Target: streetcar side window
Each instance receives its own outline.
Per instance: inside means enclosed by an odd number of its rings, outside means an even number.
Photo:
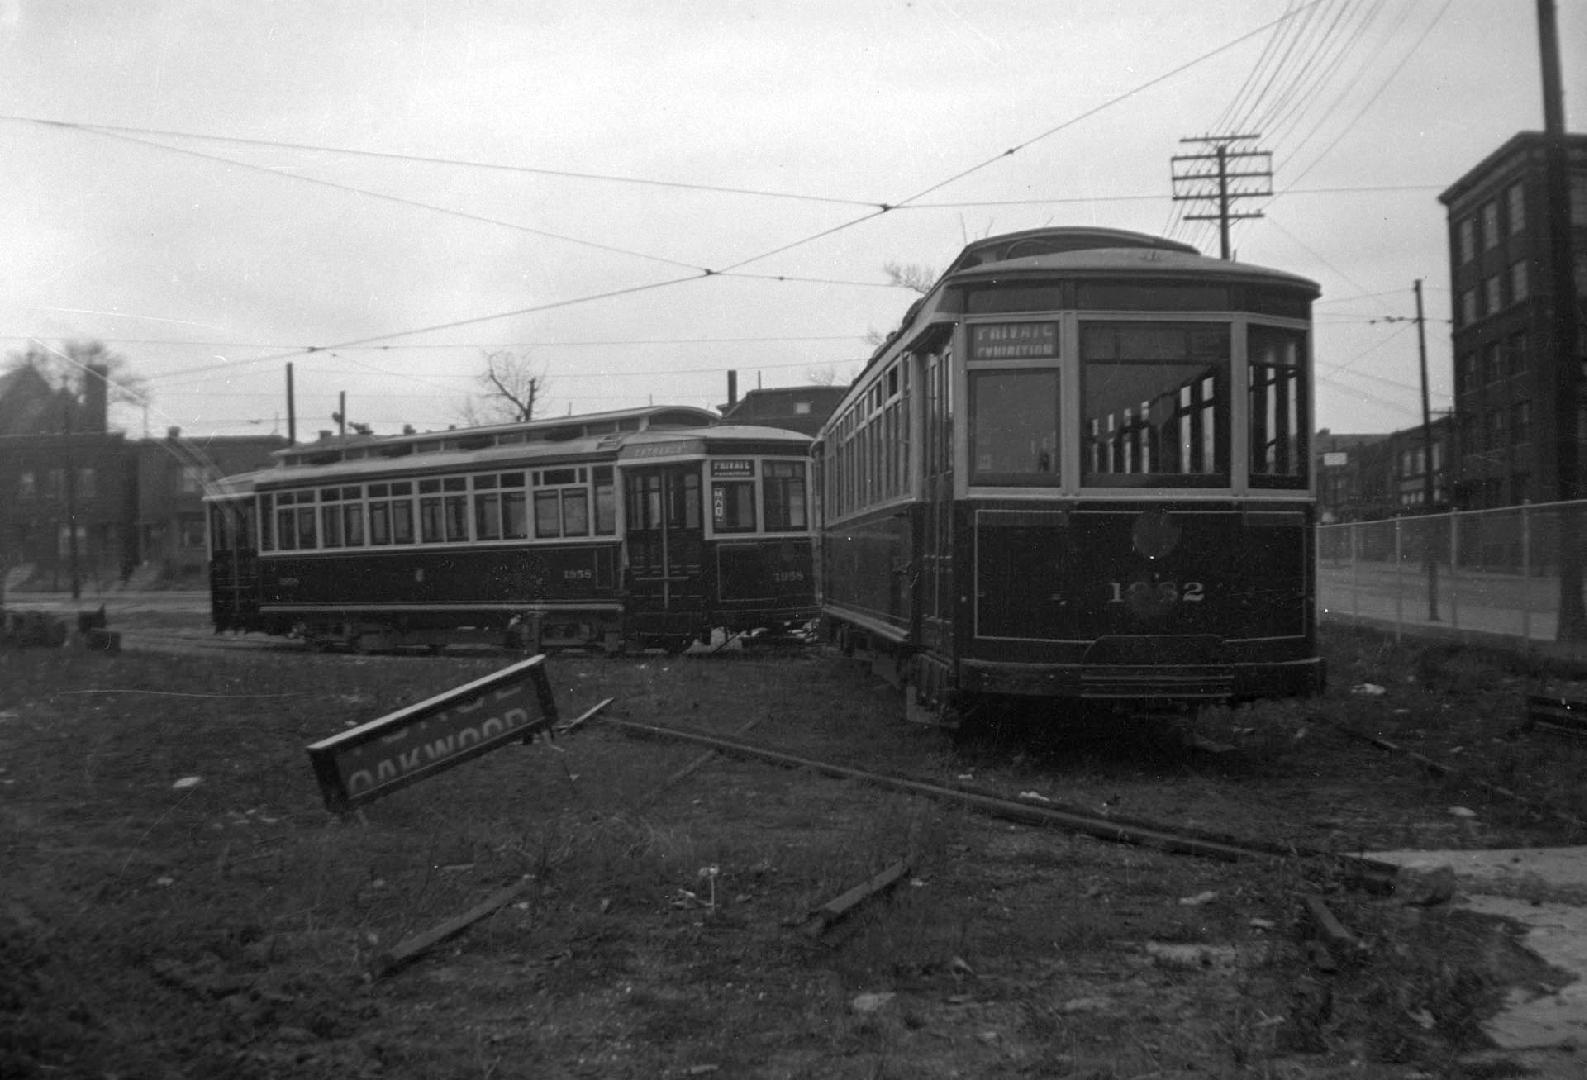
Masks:
[[[1087,486],[1174,485],[1227,485],[1229,476],[1228,387],[1230,364],[1230,332],[1227,325],[1204,323],[1088,323],[1081,328],[1083,481]]]
[[[501,538],[502,530],[501,497],[498,475],[477,475],[472,478],[474,515],[474,533],[477,540],[496,540]]]
[[[613,467],[609,466],[595,466],[593,473],[595,516],[595,533],[605,535],[616,534],[616,504]]]
[[[364,510],[362,502],[362,488],[358,486],[341,488],[342,508],[342,525],[345,542],[348,547],[364,546]]]
[[[968,434],[973,483],[1058,483],[1059,371],[1052,369],[1036,370],[972,370],[970,374],[970,425]]]
[[[273,551],[275,546],[274,531],[274,502],[272,494],[259,495],[260,551]]]
[[[1304,331],[1251,325],[1248,340],[1248,386],[1250,417],[1249,464],[1252,485],[1272,487],[1298,487],[1307,484],[1307,403],[1305,399],[1304,359],[1306,343]]]
[[[801,462],[765,462],[762,467],[763,501],[763,513],[766,531],[785,531],[802,530],[808,527],[805,465]]]
[[[320,491],[320,537],[323,548],[338,548],[343,546],[341,490],[336,488],[331,488]]]
[[[467,479],[463,477],[449,477],[442,481],[444,496],[445,539],[450,542],[467,541],[469,537]]]
[[[525,478],[525,473],[510,473],[501,475],[502,523],[502,534],[504,539],[524,539],[528,536]]]
[[[439,478],[419,481],[419,538],[421,543],[440,543],[444,536],[441,491],[441,483]]]
[[[368,514],[369,540],[372,545],[381,546],[389,545],[392,541],[390,484],[369,484],[368,491],[369,495]]]
[[[536,491],[534,500],[535,514],[535,534],[537,538],[554,538],[562,536],[561,521],[561,506],[560,493],[557,489],[547,491]]]

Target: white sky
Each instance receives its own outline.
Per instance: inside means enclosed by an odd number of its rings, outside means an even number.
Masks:
[[[740,387],[797,385],[826,370],[845,382],[868,352],[867,331],[893,328],[914,296],[886,285],[885,262],[944,268],[967,238],[1049,224],[1097,224],[1175,236],[1217,253],[1215,227],[1177,221],[1169,163],[1184,137],[1237,128],[1259,132],[1273,156],[1276,198],[1238,203],[1267,216],[1235,227],[1237,257],[1318,280],[1318,424],[1339,431],[1386,431],[1420,422],[1416,339],[1413,316],[1412,280],[1425,278],[1434,409],[1450,406],[1449,294],[1442,190],[1518,130],[1542,128],[1535,0],[812,0],[703,4],[669,0],[72,0],[0,0],[0,239],[8,272],[0,297],[0,350],[74,337],[103,339],[150,382],[152,403],[112,417],[134,434],[286,432],[285,363],[294,363],[300,439],[326,428],[344,390],[350,417],[382,432],[456,424],[486,349],[526,351],[547,372],[550,414],[658,403],[720,405],[729,368],[740,369]],[[1568,123],[1580,131],[1587,88],[1587,4],[1562,0],[1559,11]]]

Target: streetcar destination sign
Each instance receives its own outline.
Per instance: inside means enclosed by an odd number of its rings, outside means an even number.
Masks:
[[[1051,322],[1021,322],[1017,323],[978,323],[969,325],[970,358],[975,359],[1032,359],[1057,358],[1059,354],[1058,325]]]
[[[558,722],[557,711],[544,668],[544,656],[538,656],[307,746],[307,750],[328,809],[342,813],[514,741],[526,742]]]

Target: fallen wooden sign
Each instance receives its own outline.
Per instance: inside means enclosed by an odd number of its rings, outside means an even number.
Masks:
[[[550,733],[559,717],[541,656],[536,656],[469,683],[309,745],[307,750],[328,809],[343,813],[512,742],[529,742],[537,733]]]

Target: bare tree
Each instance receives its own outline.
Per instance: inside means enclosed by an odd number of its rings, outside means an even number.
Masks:
[[[149,403],[150,393],[146,380],[132,371],[125,356],[110,350],[103,342],[96,340],[67,340],[57,347],[36,341],[30,343],[25,351],[9,353],[6,364],[7,371],[32,367],[53,387],[63,387],[81,400],[92,367],[102,368],[106,372],[107,388],[106,400],[111,403],[143,406]]]
[[[909,289],[922,295],[928,293],[934,284],[938,276],[935,270],[920,264],[902,264],[895,261],[889,261],[883,265],[884,272],[893,285]]]
[[[512,423],[532,420],[548,386],[543,369],[536,366],[528,355],[505,350],[483,353],[483,369],[477,378],[481,393],[463,404],[460,417],[468,424]]]

